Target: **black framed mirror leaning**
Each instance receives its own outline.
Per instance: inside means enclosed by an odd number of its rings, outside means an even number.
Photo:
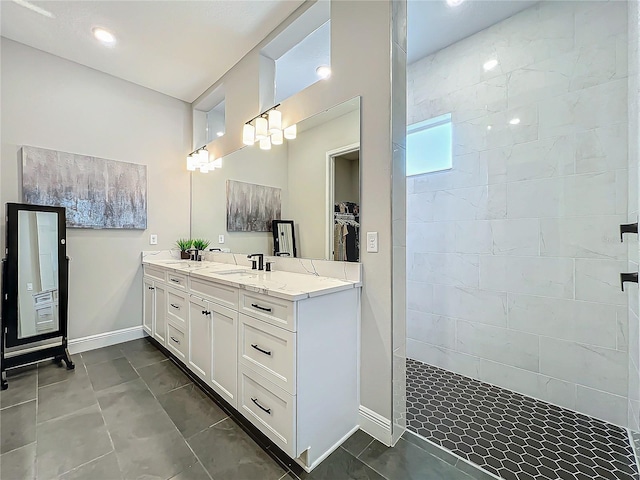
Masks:
[[[65,361],[67,368],[74,369],[67,348],[68,266],[68,258],[66,254],[66,232],[65,209],[61,207],[8,203],[6,207],[6,257],[2,261],[2,337],[0,354],[1,366],[1,388],[7,389],[6,369],[39,360],[52,357],[58,362]],[[30,348],[36,343],[40,345],[49,340],[43,348]]]
[[[297,257],[295,235],[294,224],[293,220],[272,220],[272,229],[274,244],[274,256],[280,256]]]

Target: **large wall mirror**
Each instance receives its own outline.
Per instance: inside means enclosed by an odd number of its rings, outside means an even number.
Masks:
[[[262,253],[272,255],[283,248],[274,241],[271,220],[289,220],[293,226],[284,233],[296,236],[285,241],[295,241],[295,257],[348,261],[360,261],[360,119],[360,97],[346,102],[297,123],[297,137],[263,151],[257,144],[245,147],[223,158],[222,168],[206,174],[198,172],[192,174],[191,238],[209,238],[212,248],[227,248],[234,253]],[[251,221],[246,221],[246,231],[229,231],[227,227],[227,201],[230,194],[247,202],[256,202],[263,209],[280,213],[279,218],[270,218],[267,231],[252,231]],[[279,195],[280,209],[270,204]],[[220,234],[224,236],[224,244],[218,243]],[[233,212],[239,211],[234,203]],[[288,247],[290,257],[293,249]],[[238,222],[233,221],[236,230]]]

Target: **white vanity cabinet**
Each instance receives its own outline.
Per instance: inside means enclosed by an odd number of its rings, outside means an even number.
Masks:
[[[347,438],[358,426],[358,326],[359,290],[354,288],[295,301],[289,301],[253,292],[240,291],[240,306],[238,410],[286,453],[308,469],[314,467]]]
[[[211,275],[203,275],[195,272],[183,273],[167,269],[164,283],[158,282],[161,275],[149,276],[145,268],[145,301],[144,328],[160,342],[163,335],[161,310],[166,318],[166,346],[184,364],[286,453],[309,471],[333,451],[358,428],[358,367],[360,290],[345,282],[336,281],[340,286],[326,286],[327,279],[291,276],[265,277],[263,281],[286,285],[302,282],[309,285],[308,293],[278,293],[263,289],[258,293],[255,285],[243,285],[240,279],[233,280],[238,287]],[[164,307],[158,304],[166,298]]]
[[[204,380],[219,394],[235,408],[237,403],[236,396],[237,386],[237,329],[238,313],[230,309],[191,294],[189,305],[188,352],[188,367]]]
[[[143,307],[143,326],[146,332],[163,345],[166,345],[167,330],[166,313],[166,286],[164,282],[165,272],[158,268],[144,268],[143,293],[144,302]]]

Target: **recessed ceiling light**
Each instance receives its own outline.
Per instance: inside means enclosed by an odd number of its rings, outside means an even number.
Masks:
[[[215,134],[219,137],[222,137],[224,134],[224,132],[220,131],[219,131]]]
[[[110,46],[115,45],[116,41],[115,37],[112,33],[105,29],[101,27],[95,27],[91,30],[95,38],[105,45]]]
[[[456,7],[463,3],[465,1],[463,0],[446,0],[448,5],[451,7]]]
[[[491,124],[490,126],[489,124],[487,127],[487,130],[491,130],[492,128]]]
[[[483,68],[485,71],[489,71],[495,68],[498,64],[499,63],[497,59],[493,59],[489,60],[483,64]]]
[[[509,121],[509,123],[512,125],[518,125],[520,123],[520,119],[518,118],[514,118]]]
[[[316,71],[317,75],[324,79],[329,78],[331,74],[331,69],[329,66],[323,65],[318,67],[317,67]]]

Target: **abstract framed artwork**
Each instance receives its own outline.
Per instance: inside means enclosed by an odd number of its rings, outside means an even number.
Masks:
[[[231,180],[227,180],[226,186],[227,194],[227,232],[269,232],[272,228],[272,220],[279,220],[281,216],[281,189],[267,186],[253,184]]]
[[[22,146],[22,196],[25,203],[41,205],[65,207],[67,228],[114,229],[147,229],[147,170],[145,165],[136,164],[62,152],[29,146]]]

